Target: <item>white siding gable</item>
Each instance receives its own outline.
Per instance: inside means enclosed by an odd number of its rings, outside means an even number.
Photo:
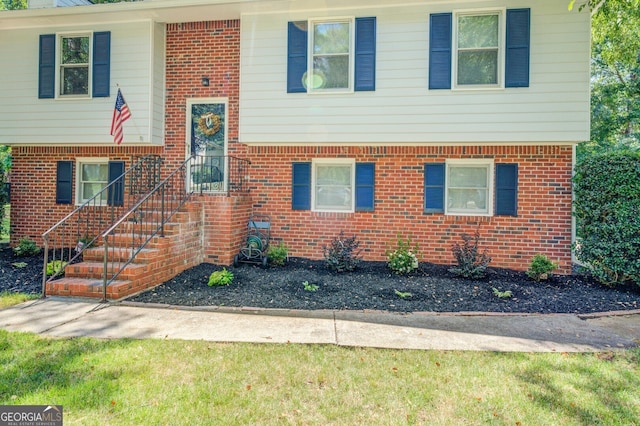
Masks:
[[[423,1],[408,5],[344,7],[339,10],[286,11],[243,15],[241,23],[242,46],[241,51],[240,142],[251,144],[347,144],[536,143],[573,143],[589,139],[589,66],[590,42],[589,13],[568,12],[566,2],[555,0],[533,1],[511,1],[507,4],[493,1],[465,3]],[[429,14],[472,8],[506,8],[531,8],[530,87],[477,90],[428,90]],[[333,16],[377,17],[377,74],[375,91],[335,94],[286,93],[287,62],[287,22]]]
[[[0,144],[62,144],[67,145],[98,144],[113,144],[113,137],[109,134],[117,89],[121,89],[132,115],[124,124],[124,144],[163,144],[164,74],[164,25],[147,22],[102,24],[98,25],[11,30],[9,34],[0,34],[0,56],[11,59],[11,66],[0,67],[0,79],[3,83],[2,103],[0,103]],[[110,96],[79,99],[38,99],[38,42],[40,34],[62,34],[73,31],[83,31],[88,32],[111,31]]]

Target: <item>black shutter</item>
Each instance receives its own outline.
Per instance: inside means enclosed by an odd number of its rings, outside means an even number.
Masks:
[[[429,51],[429,89],[451,89],[452,53],[452,13],[430,14],[430,29],[429,36],[430,40]]]
[[[374,211],[374,203],[375,199],[374,195],[375,185],[375,163],[357,163],[355,173],[355,211]]]
[[[124,206],[124,178],[123,176],[125,163],[122,161],[109,161],[108,166],[108,184],[112,184],[107,191],[107,195],[108,205],[113,206]]]
[[[292,163],[292,210],[309,210],[311,207],[311,162],[306,162],[304,163]]]
[[[496,164],[496,193],[495,214],[498,215],[517,216],[517,204],[518,182],[518,165],[509,163],[510,164]]]
[[[307,71],[307,21],[288,22],[288,52],[287,75],[287,93],[303,93],[307,91],[306,86],[306,81],[303,80]]]
[[[369,17],[367,18],[356,18],[355,29],[355,91],[375,91],[376,62],[376,17]]]
[[[110,97],[110,32],[106,32],[96,32],[93,36],[93,68],[92,72],[93,78],[93,82],[92,97]]]
[[[427,213],[444,213],[444,202],[445,180],[445,163],[430,163],[425,164],[424,177],[424,211]]]
[[[56,203],[61,204],[72,204],[73,188],[73,161],[57,161],[56,184]]]
[[[530,9],[508,9],[506,17],[505,86],[508,87],[529,87],[530,44]]]
[[[56,60],[55,51],[55,34],[49,34],[47,35],[40,35],[39,46],[39,75],[38,98],[55,98],[55,64]]]

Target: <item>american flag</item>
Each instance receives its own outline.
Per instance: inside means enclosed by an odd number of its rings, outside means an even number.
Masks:
[[[114,137],[114,142],[119,145],[123,140],[123,132],[122,125],[125,121],[131,117],[131,113],[121,93],[120,88],[118,90],[116,101],[112,119],[111,130],[110,134]]]

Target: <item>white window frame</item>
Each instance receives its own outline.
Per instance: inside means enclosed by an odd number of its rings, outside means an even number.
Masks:
[[[82,197],[83,193],[82,189],[84,183],[89,183],[89,181],[85,182],[82,179],[82,166],[86,164],[101,164],[107,165],[107,179],[104,184],[103,188],[109,184],[108,179],[108,174],[109,158],[97,157],[93,157],[89,158],[76,158],[76,195],[75,199],[76,205],[81,205],[87,200]],[[107,205],[107,199],[106,194],[101,201],[100,199],[97,205]]]
[[[491,9],[454,10],[453,25],[452,56],[452,86],[453,90],[475,90],[498,89],[504,89],[505,58],[506,34],[506,8],[493,8]],[[476,84],[458,84],[458,22],[460,17],[465,16],[481,16],[483,15],[498,15],[498,36],[497,75],[497,83],[488,85]]]
[[[355,172],[356,164],[355,159],[341,158],[333,158],[329,159],[312,159],[311,200],[312,211],[320,212],[355,213]],[[351,204],[348,209],[334,209],[322,207],[317,205],[316,195],[317,169],[318,165],[329,166],[340,166],[349,165],[351,168],[350,179],[351,177]]]
[[[446,167],[445,186],[444,190],[445,194],[444,206],[446,215],[465,216],[493,216],[494,210],[494,159],[448,159],[446,162]],[[486,209],[450,209],[449,206],[450,173],[451,169],[457,167],[487,167],[487,173],[486,202],[487,206]]]
[[[60,99],[77,99],[92,98],[92,85],[93,63],[93,32],[89,31],[85,31],[81,32],[67,32],[57,34],[56,53],[56,97]],[[87,66],[88,69],[87,94],[62,94],[63,82],[63,66],[62,61],[63,43],[65,38],[73,38],[76,37],[88,37],[89,41],[89,54]]]
[[[308,19],[308,60],[306,78],[307,93],[311,94],[354,93],[355,59],[355,17],[320,18]],[[313,49],[315,42],[314,37],[316,24],[330,24],[333,23],[349,23],[349,54],[348,87],[331,89],[315,88],[313,82],[313,67],[314,53]]]

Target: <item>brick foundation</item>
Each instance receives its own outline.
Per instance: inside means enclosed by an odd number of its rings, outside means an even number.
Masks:
[[[385,260],[385,250],[394,245],[398,235],[418,243],[423,261],[444,264],[454,263],[451,247],[454,242],[461,242],[462,233],[473,234],[477,229],[481,235],[480,245],[493,258],[491,266],[526,270],[534,254],[543,253],[560,264],[560,273],[571,273],[571,190],[572,148],[568,146],[527,146],[523,147],[252,147],[249,152],[252,165],[252,193],[255,211],[272,215],[272,237],[284,241],[290,249],[290,255],[322,259],[322,247],[341,231],[358,236],[365,260]],[[442,214],[427,214],[423,212],[424,164],[430,162],[443,162],[448,159],[468,159],[491,158],[498,162],[517,162],[519,166],[518,217],[449,216]],[[323,213],[310,211],[295,211],[291,209],[291,163],[309,161],[315,158],[333,158],[338,157],[352,158],[359,162],[375,162],[375,212],[335,213]]]

